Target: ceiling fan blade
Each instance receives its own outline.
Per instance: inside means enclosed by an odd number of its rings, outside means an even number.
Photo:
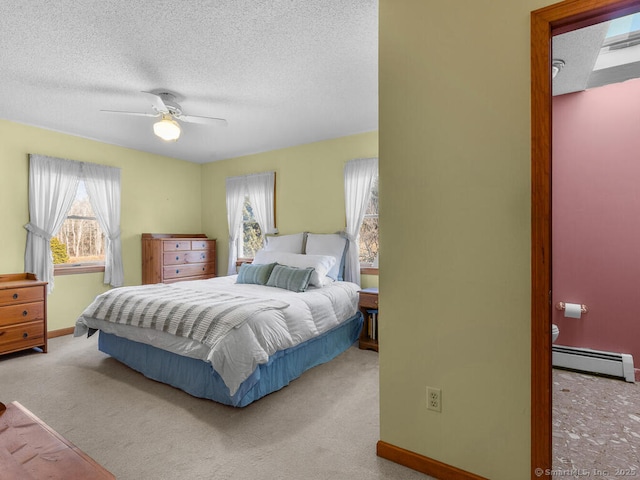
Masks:
[[[227,126],[227,120],[220,118],[206,117],[202,116],[184,115],[176,115],[175,118],[184,122],[201,124],[210,125],[223,126]]]
[[[156,111],[163,113],[169,113],[169,109],[168,108],[165,104],[161,96],[158,95],[154,93],[145,91],[141,92],[147,94],[152,97],[152,104]]]
[[[128,115],[135,116],[156,117],[159,117],[160,115],[159,113],[155,113],[135,112],[122,111],[104,110],[100,110],[100,112],[116,114]]]

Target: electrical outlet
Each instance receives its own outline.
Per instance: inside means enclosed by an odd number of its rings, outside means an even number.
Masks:
[[[442,406],[441,389],[436,388],[427,386],[426,388],[427,398],[427,409],[438,412],[441,412]]]

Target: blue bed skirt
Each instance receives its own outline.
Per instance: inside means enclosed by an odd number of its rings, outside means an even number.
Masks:
[[[349,320],[320,336],[288,349],[276,352],[266,364],[259,365],[249,378],[244,381],[236,393],[232,397],[228,388],[210,363],[165,351],[149,345],[133,341],[100,331],[98,349],[150,378],[176,387],[196,397],[211,399],[220,403],[237,407],[243,407],[264,396],[282,388],[305,371],[313,367],[327,362],[346,350],[358,339],[363,323],[362,313],[358,313]]]

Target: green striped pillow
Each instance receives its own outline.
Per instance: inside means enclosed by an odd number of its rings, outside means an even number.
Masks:
[[[276,263],[256,265],[245,263],[243,263],[239,269],[236,283],[241,284],[254,284],[265,285],[267,282]]]
[[[311,276],[315,269],[311,267],[303,268],[299,268],[282,265],[276,263],[266,285],[290,290],[294,292],[303,292],[307,289]]]

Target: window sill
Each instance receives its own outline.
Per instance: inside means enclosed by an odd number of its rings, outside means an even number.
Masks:
[[[64,265],[54,265],[54,276],[59,276],[68,275],[89,273],[104,272],[105,268],[104,264],[86,264]]]
[[[249,263],[250,265],[253,261],[253,258],[238,258],[236,262],[236,266],[239,267],[244,263]]]

